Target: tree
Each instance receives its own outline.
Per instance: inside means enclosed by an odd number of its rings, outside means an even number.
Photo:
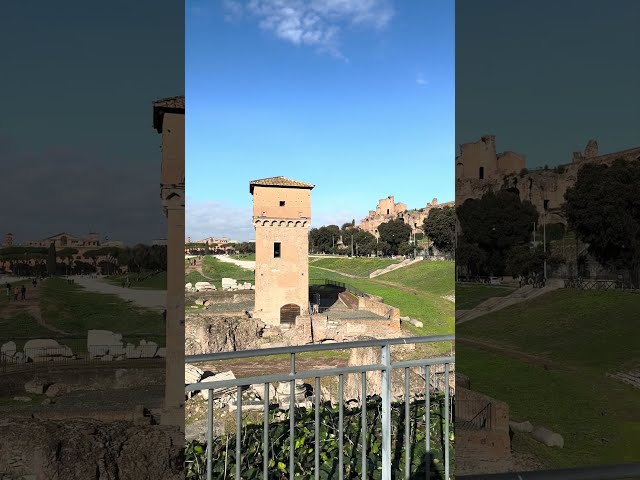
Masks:
[[[473,245],[482,250],[481,262],[473,262],[475,267],[480,267],[477,274],[494,275],[501,275],[505,271],[507,254],[511,248],[523,245],[528,245],[531,238],[533,227],[538,218],[538,213],[535,207],[528,201],[522,201],[517,194],[505,189],[495,193],[490,191],[480,199],[469,199],[457,208],[457,214],[461,229],[461,237],[460,241],[464,246]],[[473,261],[469,258],[464,261]]]
[[[412,254],[414,251],[414,245],[413,245],[408,242],[403,242],[405,243],[400,244],[398,248],[398,252],[399,254],[404,256]]]
[[[331,225],[318,228],[311,229],[309,236],[312,250],[317,253],[325,253],[333,250],[340,236],[340,228],[336,225]]]
[[[374,254],[376,253],[376,240],[375,236],[368,232],[355,227],[352,234],[353,235],[354,247],[354,253],[358,255],[358,256]]]
[[[55,244],[51,243],[49,247],[47,261],[47,271],[48,275],[52,276],[56,274],[57,258]]]
[[[569,224],[580,240],[588,245],[588,252],[603,264],[608,264],[616,268],[625,268],[630,269],[635,280],[639,278],[640,270],[640,196],[638,196],[638,185],[640,185],[640,163],[617,160],[612,165],[587,164],[579,170],[575,184],[566,191],[564,208]]]
[[[404,223],[403,219],[396,219],[379,225],[378,230],[380,237],[380,241],[389,245],[389,253],[393,255],[398,254],[399,248],[401,244],[409,241],[411,233],[411,227]]]
[[[455,212],[454,208],[450,206],[430,210],[429,215],[423,222],[423,230],[438,250],[448,254],[454,253],[455,245]]]

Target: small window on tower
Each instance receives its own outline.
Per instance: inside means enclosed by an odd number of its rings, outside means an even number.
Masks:
[[[285,201],[280,201],[279,204],[281,207],[285,206]]]
[[[281,256],[281,243],[279,242],[275,242],[274,245],[274,258],[280,258]]]

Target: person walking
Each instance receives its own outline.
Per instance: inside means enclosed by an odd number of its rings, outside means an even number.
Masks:
[[[20,293],[20,289],[17,287],[15,287],[14,292],[14,300],[17,301],[18,301],[18,297]]]
[[[11,291],[11,287],[10,283],[7,283],[6,286],[6,291],[7,297],[10,297]]]
[[[21,287],[21,300],[26,300],[26,286],[23,284]]]

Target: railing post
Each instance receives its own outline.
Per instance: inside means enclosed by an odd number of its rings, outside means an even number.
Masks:
[[[391,348],[388,343],[381,348],[382,375],[381,388],[382,412],[382,480],[391,480],[391,388]]]

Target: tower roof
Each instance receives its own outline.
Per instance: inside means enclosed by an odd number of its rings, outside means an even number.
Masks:
[[[184,114],[185,110],[185,96],[183,95],[161,99],[153,102],[153,126],[160,134],[162,131],[163,118],[165,113],[175,113]]]
[[[277,187],[284,188],[292,188],[313,189],[315,185],[287,178],[283,176],[276,176],[263,179],[256,180],[250,181],[250,193],[253,194],[254,186]]]

